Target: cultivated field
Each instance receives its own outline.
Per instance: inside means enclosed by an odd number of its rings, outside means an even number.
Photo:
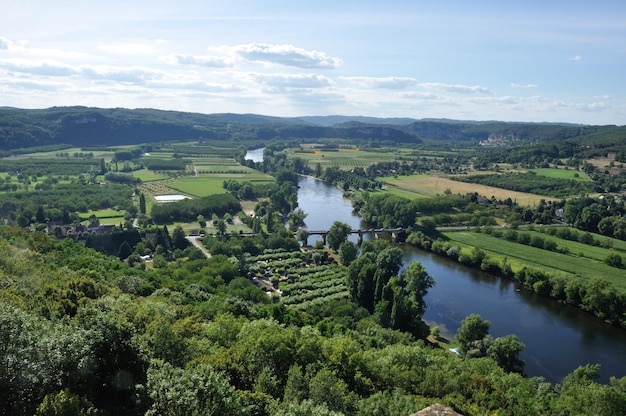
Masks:
[[[581,181],[586,182],[590,181],[588,177],[584,173],[573,170],[558,169],[550,168],[538,168],[536,169],[528,169],[529,172],[533,172],[541,176],[560,179],[568,179]]]
[[[623,269],[612,267],[602,262],[599,258],[605,258],[608,254],[616,252],[597,247],[581,244],[582,251],[565,254],[542,249],[475,232],[446,232],[442,234],[453,243],[469,250],[477,247],[485,251],[490,258],[500,262],[505,256],[515,271],[525,265],[551,273],[574,276],[578,276],[585,279],[593,277],[606,277],[618,290],[626,290],[626,277]],[[540,234],[545,239],[550,238],[557,242],[558,247],[572,247],[573,242]],[[594,255],[584,255],[588,252],[594,251]],[[604,250],[604,256],[599,252]]]
[[[318,162],[321,166],[323,170],[329,167],[337,167],[343,170],[348,170],[357,167],[365,168],[375,163],[385,161],[391,161],[396,160],[398,156],[396,152],[369,152],[356,149],[339,149],[336,151],[326,151],[316,150],[308,152],[301,152],[295,151],[287,156],[291,158],[299,158],[307,161],[309,168],[314,169]]]
[[[521,205],[528,206],[536,206],[541,199],[550,200],[554,198],[549,197],[513,191],[487,186],[456,181],[442,177],[426,175],[411,175],[409,176],[385,177],[379,179],[385,183],[387,190],[406,196],[413,194],[413,198],[418,197],[430,197],[442,194],[447,188],[454,194],[458,194],[463,195],[476,192],[480,195],[490,198],[493,196],[497,199],[503,200],[509,198]]]

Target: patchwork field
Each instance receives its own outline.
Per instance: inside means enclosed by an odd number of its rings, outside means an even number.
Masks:
[[[447,188],[454,194],[459,194],[463,195],[476,192],[480,195],[490,198],[493,196],[498,199],[504,199],[509,198],[521,205],[528,206],[535,206],[541,199],[550,200],[553,198],[544,196],[512,191],[483,185],[460,182],[452,180],[447,178],[427,175],[409,175],[411,176],[387,177],[380,178],[385,184],[388,191],[396,193],[402,192],[402,196],[407,196],[407,193],[418,197],[430,197],[442,194]]]
[[[393,152],[370,152],[354,149],[339,149],[336,151],[328,151],[314,150],[310,152],[300,152],[296,151],[287,155],[291,158],[298,158],[306,160],[310,168],[314,168],[317,163],[321,164],[322,169],[329,167],[337,167],[344,170],[360,167],[365,168],[375,163],[383,161],[392,161],[397,158],[397,154]]]

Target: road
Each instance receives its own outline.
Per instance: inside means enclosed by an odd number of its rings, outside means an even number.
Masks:
[[[186,239],[194,246],[198,249],[204,254],[206,258],[211,258],[211,254],[208,251],[204,246],[200,240],[200,239],[204,237],[198,236],[186,236]]]

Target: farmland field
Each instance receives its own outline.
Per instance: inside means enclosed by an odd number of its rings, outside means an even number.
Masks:
[[[223,177],[217,176],[195,177],[185,177],[179,178],[168,184],[169,187],[180,192],[198,197],[201,197],[210,195],[226,193],[228,191],[223,188],[223,181],[228,178],[225,176]]]
[[[168,175],[146,169],[140,169],[142,170],[133,171],[132,174],[134,177],[139,179],[143,182],[155,181],[156,180],[167,179]]]
[[[624,270],[609,266],[600,261],[591,259],[587,257],[580,257],[577,253],[563,254],[521,244],[481,233],[469,232],[446,232],[442,234],[452,242],[468,249],[477,247],[485,251],[487,255],[497,261],[501,261],[505,256],[515,269],[525,265],[552,273],[559,273],[567,275],[576,276],[587,279],[595,276],[607,278],[615,287],[621,290],[626,290],[626,279],[624,275]],[[611,252],[605,249],[607,255]],[[591,249],[595,247],[587,246]]]
[[[337,167],[344,170],[360,167],[365,168],[375,163],[385,161],[392,161],[397,158],[397,154],[390,152],[370,152],[354,149],[339,149],[336,151],[329,151],[315,150],[311,152],[300,152],[296,151],[288,154],[288,157],[304,159],[308,162],[309,168],[313,168],[319,162],[323,170],[328,167]]]
[[[409,175],[411,176],[383,177],[379,179],[386,184],[388,190],[393,191],[399,190],[413,194],[417,197],[430,197],[442,194],[447,188],[454,194],[458,194],[463,195],[475,192],[488,198],[494,197],[503,200],[509,197],[520,205],[529,206],[534,206],[538,204],[541,199],[553,199],[549,197],[507,190],[499,188],[456,181],[447,178],[427,175]]]
[[[589,181],[589,179],[584,173],[573,170],[558,169],[548,168],[538,168],[536,169],[530,169],[527,171],[536,173],[538,175],[546,177],[562,179],[568,179],[582,181]]]
[[[278,279],[278,289],[282,292],[281,301],[284,305],[302,310],[318,305],[322,305],[330,300],[341,299],[348,299],[349,295],[345,282],[345,269],[335,265],[327,266],[328,265],[317,266],[313,264],[308,264],[303,253],[299,251],[292,252],[280,252],[266,254],[249,258],[249,269],[260,277]]]

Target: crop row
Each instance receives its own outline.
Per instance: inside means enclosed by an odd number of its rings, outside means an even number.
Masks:
[[[300,278],[312,278],[316,279],[333,274],[339,272],[339,269],[326,266],[322,266],[325,268],[313,272],[309,272],[309,268],[305,267],[293,267],[288,269],[288,273],[296,275]]]
[[[286,283],[281,283],[278,287],[282,290],[283,294],[288,295],[294,292],[299,291],[305,290],[309,291],[323,289],[328,287],[335,286],[342,283],[342,280],[337,278],[327,280],[319,281],[315,281],[311,280],[307,281],[300,281],[292,284]]]
[[[251,256],[246,260],[250,263],[254,263],[260,261],[272,261],[279,260],[283,262],[288,259],[299,259],[302,257],[302,253],[298,251],[294,251],[290,252],[282,251],[284,252],[272,253],[268,253],[256,256]]]
[[[339,271],[337,271],[333,273],[333,272],[317,276],[313,275],[309,275],[304,277],[296,275],[297,272],[291,273],[288,274],[290,284],[304,283],[313,282],[322,282],[331,281],[337,279],[343,279],[346,273]]]
[[[328,267],[330,266],[324,265],[322,266],[311,266],[297,270],[297,273],[302,277],[312,274],[320,273],[320,275],[329,273],[330,272],[334,270]]]
[[[309,301],[318,298],[325,298],[331,295],[342,292],[347,292],[346,286],[341,283],[334,286],[329,287],[317,290],[309,291],[300,294],[282,298],[282,302],[286,305],[292,305],[301,303],[305,301]]]
[[[329,302],[333,300],[342,299],[349,299],[349,293],[347,289],[342,291],[334,293],[334,294],[323,297],[319,297],[299,303],[291,305],[290,306],[300,310],[306,310],[311,307],[314,306],[322,305]]]
[[[332,166],[333,167],[367,167],[369,166],[374,162],[370,161],[357,160],[347,159],[333,159],[335,160],[330,160],[328,164]]]

